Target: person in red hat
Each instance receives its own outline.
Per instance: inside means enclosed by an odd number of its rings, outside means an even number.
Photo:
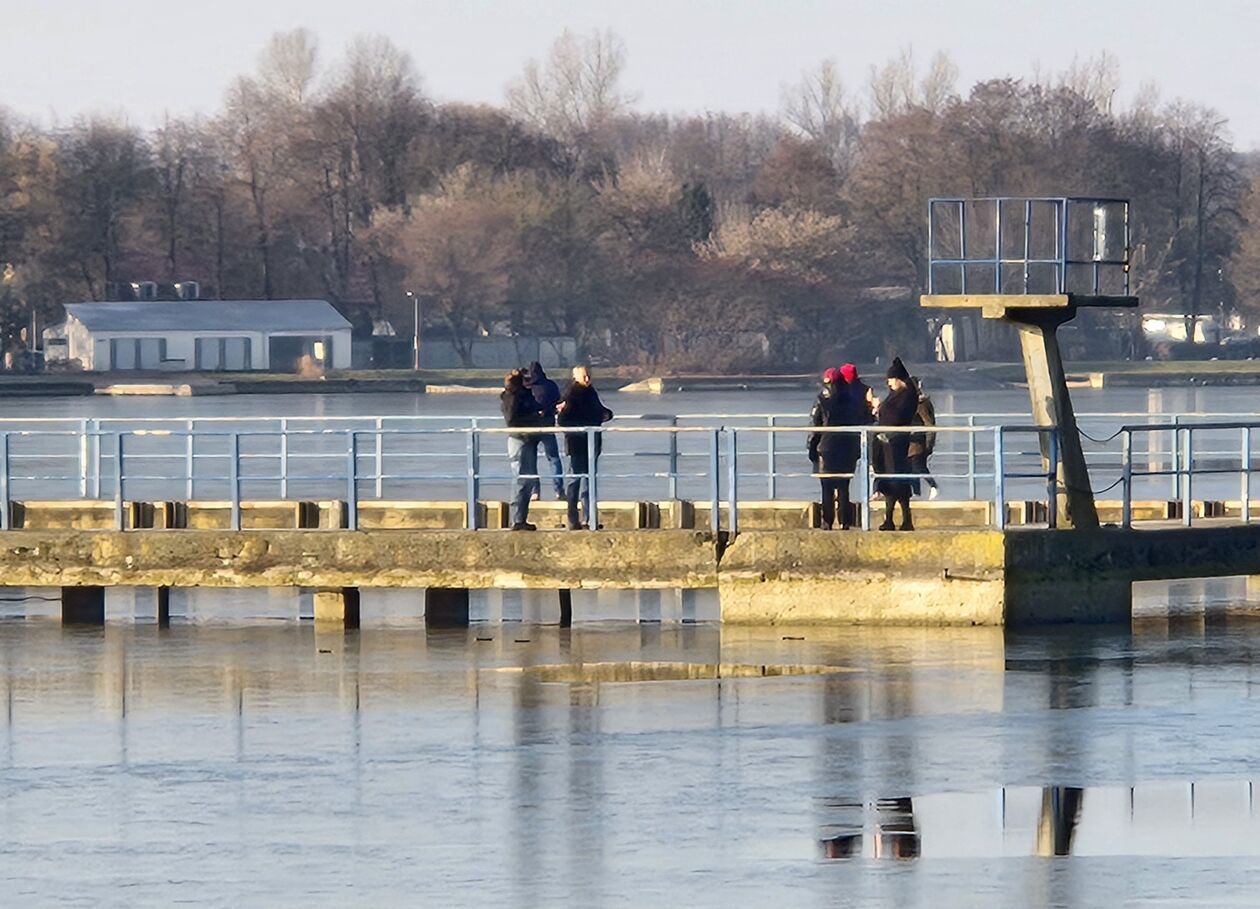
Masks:
[[[814,472],[820,480],[822,497],[821,524],[824,529],[832,529],[838,519],[841,530],[851,527],[852,513],[850,497],[850,483],[860,452],[860,436],[855,432],[811,432],[808,441],[808,453]],[[852,370],[854,382],[846,381],[844,368],[826,370],[824,374],[824,385],[811,409],[810,420],[813,427],[844,427],[868,424],[873,420],[862,390],[867,388],[856,380],[856,369]]]

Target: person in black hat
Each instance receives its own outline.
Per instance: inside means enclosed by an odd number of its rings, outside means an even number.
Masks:
[[[917,490],[918,482],[908,477],[913,471],[909,458],[910,434],[905,432],[878,433],[874,453],[874,467],[877,477],[875,491],[885,498],[885,519],[879,530],[897,530],[893,517],[896,504],[900,504],[902,517],[900,529],[904,531],[913,530],[910,508],[910,498]],[[900,358],[895,358],[887,373],[888,395],[879,403],[876,420],[881,427],[907,427],[913,424],[919,401],[909,373]]]

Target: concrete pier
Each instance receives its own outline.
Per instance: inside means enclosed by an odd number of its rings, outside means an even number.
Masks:
[[[111,586],[158,588],[158,623],[169,617],[169,587],[287,587],[313,589],[317,626],[357,628],[360,591],[365,588],[424,589],[426,622],[433,627],[468,624],[470,590],[717,590],[721,620],[728,624],[835,624],[1026,625],[1128,621],[1134,581],[1260,575],[1260,525],[1130,530],[935,530],[888,534],[802,530],[750,530],[735,537],[694,530],[605,531],[594,533],[521,533],[485,531],[10,531],[0,533],[0,575],[8,586],[61,588],[66,623],[104,622],[104,588]]]

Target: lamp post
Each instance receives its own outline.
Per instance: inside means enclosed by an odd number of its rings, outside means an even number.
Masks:
[[[419,298],[413,291],[407,291],[406,296],[413,302],[413,318],[414,324],[412,370],[417,372],[420,368],[420,343],[421,335],[420,312],[420,305]]]

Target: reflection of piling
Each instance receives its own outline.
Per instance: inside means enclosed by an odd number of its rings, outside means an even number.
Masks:
[[[1083,801],[1083,789],[1075,787],[1045,787],[1042,792],[1042,799],[1037,832],[1036,855],[1041,856],[1065,856],[1070,854],[1073,836],[1078,822]]]

